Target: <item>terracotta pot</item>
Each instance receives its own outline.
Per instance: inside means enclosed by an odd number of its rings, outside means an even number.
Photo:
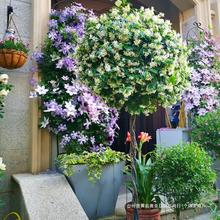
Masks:
[[[141,220],[158,220],[162,219],[160,217],[160,209],[154,208],[138,208],[138,219]],[[126,220],[133,220],[134,218],[134,208],[132,207],[132,203],[128,203],[125,205],[126,213]]]
[[[27,59],[27,55],[24,52],[20,51],[13,50],[7,49],[0,49],[0,67],[2,67],[8,69],[16,69],[21,67],[25,64]]]

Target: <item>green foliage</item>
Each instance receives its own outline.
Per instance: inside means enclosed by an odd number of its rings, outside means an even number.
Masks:
[[[137,115],[141,113],[148,114],[154,112],[158,106],[167,106],[174,103],[180,98],[180,94],[185,88],[187,84],[189,75],[189,71],[187,59],[188,53],[187,47],[183,45],[181,38],[172,28],[170,22],[164,20],[162,14],[157,15],[153,9],[147,9],[143,8],[137,9],[132,8],[126,2],[118,0],[115,7],[112,8],[109,13],[104,14],[97,18],[90,19],[87,25],[84,39],[80,45],[77,55],[78,59],[80,76],[82,80],[97,94],[101,96],[109,105],[120,109],[124,107],[130,114]]]
[[[209,204],[210,211],[211,215],[211,219],[214,220],[220,220],[220,215],[218,211],[218,206],[214,203],[213,202]]]
[[[155,173],[156,171],[155,186],[160,194],[165,196],[171,208],[173,208],[177,214],[178,217],[181,210],[187,209],[190,205],[195,204],[201,204],[202,197],[208,194],[212,191],[214,183],[216,179],[216,175],[212,169],[212,161],[210,156],[202,149],[201,149],[197,143],[193,143],[189,144],[185,144],[183,147],[179,145],[168,148],[163,149],[159,151],[155,164]]]
[[[194,119],[193,123],[192,136],[192,140],[198,143],[204,148],[209,151],[213,150],[218,154],[220,154],[220,109],[217,110],[212,112],[210,112],[203,116],[196,116]]]
[[[17,41],[9,39],[7,40],[6,40],[2,42],[0,42],[0,49],[9,49],[19,51],[25,52],[23,53],[27,54],[29,50],[27,46],[21,41]]]
[[[146,161],[146,157],[150,155],[144,155],[142,159],[138,159],[135,161],[134,174],[133,176],[132,172],[132,168],[129,172],[128,170],[127,173],[131,180],[127,182],[127,186],[130,191],[134,195],[133,198],[137,198],[137,203],[146,205],[148,208],[152,204],[157,204],[159,208],[160,204],[160,198],[157,193],[154,187],[153,182],[154,184],[155,173],[153,168],[154,164],[151,157],[149,157]]]
[[[91,182],[95,182],[97,180],[101,178],[103,166],[111,164],[118,163],[121,161],[125,161],[127,156],[123,153],[114,151],[109,148],[108,147],[105,151],[99,152],[84,152],[84,153],[80,155],[74,154],[67,154],[59,155],[58,158],[57,163],[58,161],[58,166],[64,171],[65,175],[69,176],[74,175],[73,165],[86,165],[88,170],[88,178]]]

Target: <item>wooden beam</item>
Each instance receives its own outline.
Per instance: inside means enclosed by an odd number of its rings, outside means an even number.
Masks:
[[[48,132],[43,130],[39,128],[39,116],[40,118],[39,104],[37,100],[31,100],[31,120],[32,124],[31,129],[31,171],[34,175],[51,167],[51,145],[50,136]],[[42,44],[47,32],[48,28],[49,13],[51,9],[51,0],[33,0],[32,3],[33,21],[32,38],[32,50],[34,50]],[[34,77],[38,80],[39,74]]]
[[[183,0],[185,1],[181,0],[169,0],[181,11],[185,11],[189,9],[194,7],[195,6],[195,2],[192,0]]]

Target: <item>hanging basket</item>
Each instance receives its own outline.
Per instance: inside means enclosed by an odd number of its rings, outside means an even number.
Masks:
[[[8,69],[16,69],[21,67],[25,64],[27,60],[27,56],[23,51],[19,51],[8,49],[0,49],[0,67]]]

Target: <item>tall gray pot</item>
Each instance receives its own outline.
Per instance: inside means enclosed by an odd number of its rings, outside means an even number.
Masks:
[[[218,201],[220,201],[220,158],[218,157],[214,159],[214,162],[213,167],[216,172],[217,176],[216,184],[214,185],[216,185],[216,189],[218,193]]]
[[[74,190],[76,195],[80,202],[89,219],[94,220],[100,217],[111,216],[114,212],[115,208],[123,176],[124,162],[122,162],[112,165],[104,166],[103,169],[101,179],[93,183],[88,180],[88,174],[87,170],[86,165],[79,165],[73,166],[74,171],[74,175],[67,177],[71,186]]]

